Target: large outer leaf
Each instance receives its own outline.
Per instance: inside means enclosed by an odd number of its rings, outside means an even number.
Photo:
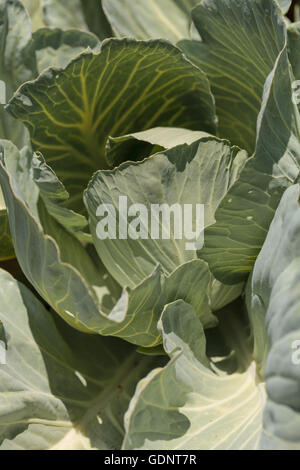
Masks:
[[[300,369],[299,364],[293,362],[293,343],[300,340],[300,208],[299,201],[300,189],[299,185],[295,185],[286,191],[274,218],[264,245],[255,265],[252,278],[249,282],[249,294],[248,303],[251,317],[263,324],[265,320],[268,340],[264,346],[269,350],[264,372],[267,387],[268,399],[264,414],[264,427],[261,443],[263,449],[300,449]],[[262,350],[261,344],[257,343],[257,350]]]
[[[200,260],[195,260],[178,268],[170,277],[166,278],[158,268],[133,289],[125,288],[122,294],[120,287],[110,276],[92,251],[86,249],[60,224],[52,217],[41,191],[33,178],[32,154],[25,150],[20,155],[15,147],[11,144],[0,161],[0,179],[9,213],[11,227],[17,259],[25,275],[39,293],[66,322],[81,331],[121,337],[134,344],[150,348],[161,343],[161,338],[156,326],[163,308],[166,303],[182,298],[193,305],[198,317],[202,320],[205,327],[216,325],[216,320],[211,311],[210,296],[210,281],[211,276],[206,263]],[[53,193],[53,200],[60,194],[61,187],[50,183],[47,187],[47,199],[51,190],[58,188],[58,194]],[[41,173],[39,180],[48,178],[48,170],[41,165],[38,169]],[[239,295],[235,286],[231,295]],[[46,170],[45,178],[41,175]]]
[[[207,79],[200,71],[184,58],[178,49],[163,41],[144,42],[125,39],[104,41],[100,54],[86,53],[77,58],[64,70],[49,69],[34,82],[25,84],[15,95],[8,107],[12,115],[20,119],[29,127],[34,148],[41,151],[71,194],[73,206],[81,206],[81,193],[85,188],[94,170],[108,167],[105,157],[105,144],[108,137],[145,129],[157,125],[172,125],[194,129],[202,129],[214,133],[215,121],[213,100]]]
[[[252,153],[255,145],[256,121],[261,105],[261,98],[265,81],[274,66],[275,61],[285,42],[285,25],[280,11],[274,0],[204,0],[193,11],[193,19],[203,41],[183,41],[179,45],[186,55],[208,75],[216,101],[217,111],[219,119],[219,135],[230,140],[234,144],[238,145]]]
[[[137,38],[135,39],[163,38],[176,42],[181,39],[190,37],[191,10],[200,0],[140,0],[137,2],[130,0],[102,0],[104,10],[117,36],[129,36]]]
[[[195,223],[196,204],[205,204],[205,227],[215,223],[214,215],[216,208],[238,176],[247,158],[247,154],[235,147],[231,148],[227,142],[208,137],[189,145],[182,145],[137,163],[126,163],[111,171],[100,171],[95,174],[84,196],[85,203],[90,217],[90,226],[93,239],[99,255],[108,270],[121,285],[135,286],[152,273],[158,263],[166,274],[170,274],[180,265],[198,257],[196,249],[191,251],[186,250],[187,241],[183,236],[180,240],[175,238],[174,224],[171,224],[170,239],[162,239],[161,233],[158,240],[152,239],[150,215],[148,219],[147,239],[133,240],[131,237],[101,240],[97,235],[97,225],[101,219],[97,216],[98,205],[111,204],[115,209],[118,221],[120,212],[119,203],[119,196],[127,196],[128,207],[133,204],[142,204],[151,214],[151,205],[179,204],[182,209],[185,204],[192,204]],[[119,222],[116,229],[119,230]]]
[[[0,365],[0,450],[33,450],[53,449],[60,450],[115,449],[120,447],[123,436],[123,416],[138,379],[142,377],[159,361],[136,353],[133,347],[119,340],[97,337],[79,333],[60,322],[55,322],[53,317],[28,289],[14,280],[8,273],[0,269],[0,320],[3,324],[7,348],[6,365]]]
[[[233,186],[220,205],[216,212],[216,224],[208,229],[205,235],[206,244],[200,255],[208,262],[216,278],[225,283],[235,283],[245,278],[251,270],[262,245],[265,239],[271,222],[281,197],[286,188],[296,182],[299,176],[300,153],[299,136],[299,113],[292,101],[291,82],[292,78],[285,48],[276,62],[275,66],[266,83],[261,111],[258,121],[256,152],[246,165],[238,180]]]
[[[255,449],[258,445],[262,419],[262,409],[264,402],[264,385],[256,383],[254,363],[249,363],[246,370],[228,375],[217,369],[211,370],[205,354],[206,341],[201,323],[196,319],[193,309],[181,300],[165,307],[160,324],[164,342],[164,347],[171,360],[165,368],[152,371],[146,378],[140,381],[125,418],[126,432],[123,448],[127,450],[138,449],[181,449],[185,450],[234,449]],[[242,349],[246,344],[240,327],[233,334],[236,341],[241,340]],[[225,321],[230,325],[230,318]]]
[[[44,20],[47,25],[53,27],[58,27],[62,29],[70,29],[74,28],[78,29],[91,31],[95,34],[102,40],[113,35],[111,28],[103,11],[101,0],[42,0],[44,15]]]

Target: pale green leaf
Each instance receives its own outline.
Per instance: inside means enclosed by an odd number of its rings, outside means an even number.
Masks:
[[[278,3],[283,13],[286,14],[290,8],[291,4],[292,4],[292,0],[277,0]]]
[[[43,19],[42,4],[42,0],[22,0],[30,16],[32,24],[32,30],[34,31],[45,26]]]
[[[208,229],[205,234],[205,248],[200,252],[200,256],[207,261],[215,277],[224,283],[236,283],[246,278],[250,272],[267,235],[268,229],[285,188],[295,183],[299,176],[300,155],[299,134],[299,114],[297,108],[292,102],[291,75],[286,49],[285,48],[276,61],[274,69],[268,78],[265,86],[262,106],[258,121],[256,151],[254,155],[246,164],[238,180],[230,190],[216,211],[216,224]]]
[[[36,168],[32,164],[32,155],[25,149],[21,155],[11,143],[9,147],[4,147],[4,157],[0,166],[0,179],[9,213],[11,227],[17,259],[25,275],[37,291],[66,322],[81,331],[121,337],[134,344],[151,348],[161,344],[161,338],[156,326],[164,306],[168,302],[182,298],[191,303],[206,327],[216,325],[216,320],[211,311],[209,293],[211,276],[207,264],[200,260],[195,260],[188,264],[179,267],[170,277],[166,277],[158,268],[133,289],[125,288],[122,293],[119,286],[104,268],[93,249],[87,249],[50,214],[48,203],[32,176]],[[47,182],[48,170],[41,165],[38,172],[46,171],[45,177],[40,176],[40,180]],[[47,194],[57,186],[57,180],[47,187]],[[237,295],[233,288],[232,295]]]
[[[227,142],[208,137],[189,145],[179,146],[160,154],[156,154],[141,162],[124,164],[114,170],[97,172],[84,195],[84,199],[90,218],[90,227],[94,242],[99,255],[108,270],[121,285],[135,286],[152,273],[156,266],[160,265],[166,274],[170,274],[180,265],[197,258],[197,248],[188,251],[186,247],[187,239],[184,233],[176,235],[174,224],[171,219],[169,235],[167,232],[168,222],[160,220],[160,232],[158,240],[152,237],[153,226],[150,217],[152,206],[166,204],[170,207],[177,203],[181,212],[185,204],[191,204],[194,212],[193,223],[193,230],[195,230],[196,204],[204,204],[205,228],[214,223],[214,215],[216,208],[238,176],[247,158],[246,152],[230,146]],[[127,197],[128,208],[133,204],[142,204],[147,212],[148,225],[140,221],[136,240],[127,235],[125,240],[117,236],[120,226],[119,219],[124,217],[119,197]],[[100,239],[97,232],[100,219],[96,212],[100,204],[108,204],[112,205],[117,217],[115,238]],[[125,216],[125,229],[128,233],[128,222]],[[162,232],[169,236],[162,239]]]
[[[24,84],[15,95],[7,107],[13,116],[23,121],[29,128],[34,148],[42,152],[46,161],[55,171],[57,175],[64,183],[71,196],[70,207],[82,209],[82,192],[86,187],[92,175],[96,170],[108,167],[105,157],[105,146],[108,136],[120,135],[153,127],[157,125],[166,126],[170,125],[203,130],[214,133],[215,127],[214,105],[207,78],[182,55],[178,49],[164,41],[154,41],[144,42],[126,39],[122,40],[113,39],[103,42],[100,54],[86,53],[77,58],[64,70],[48,69],[36,81]]]
[[[164,38],[176,42],[181,39],[190,37],[191,11],[194,6],[200,1],[198,0],[141,0],[134,2],[131,0],[102,0],[104,10],[117,36],[129,36],[137,39]]]
[[[79,238],[89,240],[89,233],[84,234],[82,231],[87,227],[88,223],[87,219],[83,216],[72,211],[64,207],[64,203],[68,201],[69,195],[64,186],[58,179],[55,174],[45,162],[42,156],[34,156],[32,162],[33,174],[32,176],[39,189],[40,196],[44,202],[50,215],[70,232],[76,234]]]
[[[97,269],[84,247],[55,220],[47,211],[47,207],[40,198],[39,189],[33,179],[32,156],[28,150],[21,155],[12,145],[4,147],[5,163],[1,173],[1,182],[9,214],[16,255],[24,273],[40,294],[65,320],[81,330],[98,331],[94,323],[97,318],[101,321],[96,302],[96,294],[92,294],[86,282],[89,282],[98,289],[98,293],[108,297],[108,305],[111,298],[109,287],[109,279],[104,280],[105,272]],[[112,284],[112,289],[116,289],[117,296],[120,295],[120,290]],[[45,225],[44,230],[41,225],[41,220]],[[72,265],[65,264],[72,260]],[[22,232],[22,238],[18,236]],[[94,318],[90,311],[94,312]],[[103,320],[105,325],[105,316]]]
[[[0,318],[6,339],[6,364],[0,366],[0,450],[64,450],[115,449],[120,447],[124,433],[123,426],[123,417],[138,380],[159,363],[157,359],[137,354],[133,347],[122,341],[83,334],[76,331],[54,318],[28,289],[14,280],[8,273],[0,269]]]
[[[248,308],[253,324],[258,323],[258,328],[254,329],[254,337],[256,345],[256,352],[261,355],[263,361],[261,365],[265,377],[268,396],[268,400],[264,413],[264,427],[261,442],[262,449],[291,450],[300,450],[300,379],[299,354],[296,347],[300,340],[300,207],[299,202],[300,188],[298,184],[286,190],[276,213],[264,245],[255,265],[248,289]],[[265,322],[265,341],[257,332]]]
[[[155,369],[144,379],[140,381],[125,418],[126,434],[123,446],[125,450],[155,449],[180,450],[218,450],[257,449],[262,425],[262,410],[265,399],[264,384],[256,382],[255,363],[247,360],[245,370],[239,368],[231,374],[225,373],[212,363],[210,367],[206,354],[206,343],[205,336],[201,323],[196,318],[192,307],[181,300],[166,306],[159,325],[164,341],[164,347],[171,360],[163,369]],[[227,329],[238,351],[247,347],[243,330],[239,321],[240,312],[226,318]],[[234,328],[237,322],[238,328]]]
[[[260,110],[264,84],[267,77],[273,68],[278,55],[284,46],[286,37],[285,26],[282,15],[274,0],[203,0],[193,11],[193,20],[203,41],[182,41],[179,46],[185,54],[208,75],[216,101],[217,114],[219,119],[219,135],[251,153],[254,151],[256,138],[256,120]]]

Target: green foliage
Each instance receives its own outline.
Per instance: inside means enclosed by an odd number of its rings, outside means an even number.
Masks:
[[[300,202],[300,119],[295,81],[300,78],[299,25],[284,18],[292,3],[284,0],[125,0],[0,0],[0,87],[1,94],[0,121],[0,264],[0,299],[0,450],[151,449],[277,449],[300,450],[300,309]],[[141,212],[164,207],[175,209],[199,204],[204,206],[204,246],[189,243],[191,239],[158,214],[151,215],[163,236],[153,236],[151,225],[141,218]],[[105,237],[99,237],[100,206],[115,220]],[[125,195],[136,213],[125,210],[131,236],[121,234],[125,208],[119,205]],[[15,269],[22,271],[22,283],[11,277],[7,260],[16,257]]]

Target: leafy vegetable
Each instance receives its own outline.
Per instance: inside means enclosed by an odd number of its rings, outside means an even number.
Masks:
[[[140,355],[125,342],[78,333],[61,322],[56,322],[53,317],[28,289],[14,280],[8,273],[0,269],[0,320],[3,324],[7,340],[7,365],[0,367],[1,386],[0,391],[0,432],[1,450],[40,449],[64,450],[81,449],[114,449],[120,447],[123,437],[122,415],[127,408],[137,380],[159,363],[158,359]]]
[[[231,325],[231,331],[227,333],[229,340],[241,345],[236,351],[241,362],[236,372],[227,375],[216,365],[210,365],[205,352],[205,336],[201,324],[196,318],[192,307],[181,301],[166,306],[159,325],[164,339],[164,347],[172,360],[162,369],[156,369],[140,382],[125,418],[126,430],[124,449],[214,449],[252,450],[258,447],[262,421],[262,411],[265,400],[264,385],[256,382],[254,362],[248,364],[248,358],[244,356],[245,340],[243,327],[234,316],[226,319],[227,328]],[[149,420],[151,416],[151,430],[149,431]]]
[[[153,267],[140,278],[132,278],[130,288],[124,288],[122,296],[120,285],[107,272],[100,261],[96,262],[91,259],[96,257],[78,241],[74,219],[76,214],[66,209],[64,215],[60,218],[61,207],[57,204],[55,213],[52,204],[49,208],[49,199],[55,201],[61,189],[50,173],[46,193],[32,177],[32,173],[39,163],[25,147],[21,153],[11,144],[4,147],[0,167],[0,176],[9,213],[16,254],[24,273],[42,297],[70,324],[80,330],[120,336],[135,344],[151,347],[160,343],[160,337],[156,327],[158,319],[165,304],[183,297],[190,300],[206,326],[213,326],[216,322],[211,309],[213,304],[228,303],[239,295],[242,286],[227,287],[227,294],[222,298],[225,288],[213,279],[206,263],[196,259],[188,263],[182,259],[168,271]],[[49,173],[48,166],[39,165],[39,181],[46,183]],[[21,231],[23,235],[21,240],[17,235]],[[203,284],[203,289],[199,289],[199,283]],[[158,302],[153,302],[154,294]],[[228,152],[226,158],[232,158]]]
[[[173,230],[171,239],[155,241],[150,235],[150,223],[145,230],[149,236],[138,239],[112,239],[100,240],[96,233],[97,221],[97,207],[101,204],[112,204],[118,214],[119,208],[119,197],[126,193],[131,203],[144,205],[150,212],[152,204],[161,204],[165,203],[170,206],[175,202],[181,205],[188,204],[205,204],[205,226],[211,225],[214,221],[214,215],[216,208],[230,187],[238,177],[239,173],[247,158],[246,152],[240,152],[236,147],[230,148],[228,143],[212,138],[205,138],[190,145],[179,146],[160,154],[156,154],[140,163],[122,165],[115,170],[98,172],[93,178],[85,194],[85,201],[90,217],[90,225],[95,245],[99,254],[107,268],[121,285],[132,285],[137,284],[154,270],[156,265],[160,264],[165,272],[170,274],[176,267],[197,257],[196,249],[188,252],[185,247],[187,240],[183,237],[177,241]],[[206,184],[209,179],[210,185]]]
[[[210,132],[215,132],[215,119],[213,99],[206,76],[185,59],[177,49],[165,41],[141,42],[127,39],[121,40],[110,40],[103,43],[100,54],[87,53],[79,56],[63,70],[48,69],[35,81],[24,84],[9,104],[8,109],[13,116],[20,119],[29,127],[34,148],[42,152],[47,162],[51,164],[71,194],[70,207],[80,209],[82,193],[95,170],[108,167],[105,157],[105,144],[109,135],[118,135],[151,127],[157,125],[165,126],[170,125],[195,129],[201,128]],[[139,83],[141,88],[137,87],[135,83]]]
[[[180,42],[179,45],[186,55],[208,75],[216,101],[217,111],[219,119],[219,132],[222,137],[230,139],[232,143],[240,146],[250,152],[254,152],[256,136],[256,120],[261,107],[261,98],[265,82],[275,63],[277,56],[284,47],[286,34],[283,20],[274,0],[241,0],[237,1],[225,0],[203,0],[192,12],[193,19],[201,37],[202,42],[189,40]]]
[[[124,449],[258,449],[300,449],[299,422],[299,366],[292,361],[293,345],[299,338],[299,253],[300,207],[299,202],[300,188],[297,184],[286,191],[274,218],[266,241],[255,265],[248,287],[248,304],[254,342],[254,350],[242,320],[241,304],[233,304],[224,311],[219,313],[222,318],[217,334],[208,337],[213,347],[217,347],[218,358],[206,356],[205,336],[201,323],[196,318],[192,306],[179,300],[165,307],[159,325],[164,341],[164,347],[171,359],[168,365],[163,368],[154,370],[140,382],[125,418],[126,432]],[[223,341],[234,354],[220,358],[220,345]],[[151,429],[149,430],[149,417],[151,417]]]
[[[6,1],[0,0],[0,38],[2,46],[0,53],[0,79],[4,85],[5,101],[9,100],[14,92],[22,83],[35,77],[43,70],[51,65],[64,66],[75,56],[87,48],[97,49],[99,44],[97,39],[93,35],[79,31],[72,31],[64,32],[58,29],[50,30],[41,28],[32,35],[29,17],[23,5],[17,0]],[[27,131],[22,123],[15,120],[0,105],[0,137],[14,142],[17,146],[21,147],[29,141]],[[12,258],[14,254],[9,232],[8,223],[4,202],[1,195],[0,217],[0,236],[1,240],[0,255],[0,260]],[[29,4],[35,10],[37,4]]]
[[[300,207],[299,202],[300,188],[298,184],[288,189],[285,193],[273,221],[265,243],[254,268],[252,278],[249,282],[250,292],[248,300],[251,318],[260,325],[265,322],[265,334],[267,338],[262,345],[259,336],[264,331],[260,328],[256,335],[256,351],[264,352],[263,356],[266,360],[264,372],[268,396],[268,401],[264,411],[264,427],[261,439],[262,447],[268,449],[300,449],[299,417],[299,395],[300,373],[299,364],[292,359],[296,352],[294,345],[299,339],[300,332],[299,311],[299,225]],[[268,348],[265,352],[261,346]]]
[[[300,87],[299,24],[291,0],[142,0],[138,2],[113,0],[0,0],[0,343],[0,449],[111,450],[179,449],[300,450],[300,319],[299,315],[300,171]]]
[[[280,198],[287,187],[296,182],[299,176],[300,149],[299,142],[299,113],[292,101],[291,79],[289,62],[285,48],[279,56],[274,68],[267,81],[264,91],[262,107],[258,121],[256,152],[245,166],[237,182],[233,186],[216,211],[216,224],[207,230],[206,238],[207,242],[202,256],[210,265],[213,272],[217,278],[226,283],[241,281],[251,270],[265,238]]]

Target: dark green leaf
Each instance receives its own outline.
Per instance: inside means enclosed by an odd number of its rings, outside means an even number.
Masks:
[[[64,70],[48,69],[34,82],[24,84],[15,95],[8,106],[10,113],[25,123],[30,131],[34,148],[42,152],[45,158],[65,185],[71,195],[70,204],[72,208],[82,208],[81,203],[82,193],[94,171],[108,167],[105,157],[105,144],[109,135],[114,136],[146,129],[157,125],[166,126],[170,125],[215,132],[215,119],[213,99],[206,76],[184,58],[178,49],[163,41],[144,42],[125,39],[104,41],[100,54],[86,53],[77,58]]]

